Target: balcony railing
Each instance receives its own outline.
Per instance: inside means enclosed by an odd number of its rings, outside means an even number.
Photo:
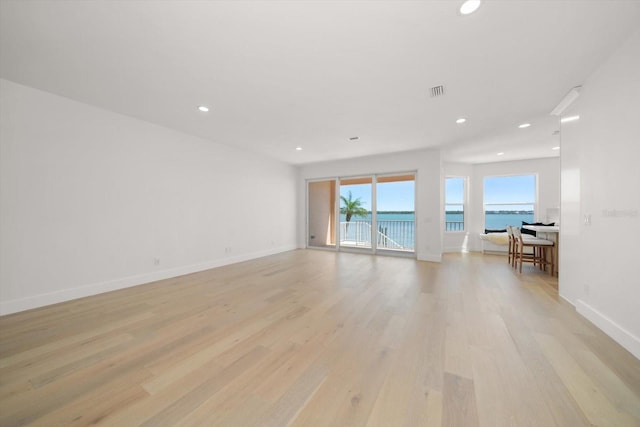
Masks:
[[[446,221],[445,224],[445,231],[449,232],[450,231],[464,231],[464,221]]]
[[[405,251],[413,251],[415,244],[415,225],[414,221],[402,220],[382,220],[377,222],[376,241],[377,248]],[[347,246],[362,247],[371,248],[372,227],[370,221],[354,220],[340,223],[340,246]]]

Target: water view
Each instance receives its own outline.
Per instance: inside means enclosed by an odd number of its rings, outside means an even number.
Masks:
[[[350,246],[371,247],[371,234],[377,235],[377,247],[387,249],[411,251],[415,249],[415,212],[378,212],[377,217],[377,232],[372,232],[370,212],[366,216],[352,217],[348,224],[344,214],[340,215],[341,231],[341,245]],[[522,221],[529,222],[534,222],[534,211],[486,211],[485,216],[485,229],[503,229],[508,225],[521,227]],[[445,231],[464,231],[464,216],[462,212],[449,212],[445,216]]]
[[[532,223],[534,220],[534,215],[533,211],[487,211],[485,214],[485,229],[505,229],[507,225],[516,226],[520,227],[523,221]],[[445,231],[463,231],[463,213],[458,211],[459,212],[446,212],[445,221],[446,226]]]
[[[377,247],[387,249],[405,251],[413,251],[415,244],[415,212],[378,212],[377,217],[377,232],[373,233],[371,225],[371,212],[364,216],[352,217],[349,223],[346,222],[346,215],[340,214],[341,231],[340,229],[341,245],[346,246],[371,247],[371,235],[374,234],[377,238]]]

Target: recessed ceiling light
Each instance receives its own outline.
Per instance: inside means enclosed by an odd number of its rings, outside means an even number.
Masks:
[[[202,112],[208,112],[209,110],[209,108],[205,106],[201,105],[202,106],[198,106],[198,110]]]
[[[502,152],[498,152],[497,155],[500,156],[504,155],[506,153]]]
[[[556,147],[552,147],[552,150],[560,150],[560,147],[558,146],[554,146]]]
[[[466,122],[466,118],[458,118],[456,121],[457,124],[461,124]]]
[[[521,124],[517,127],[522,128],[526,128],[531,126],[531,124],[529,123],[525,123]]]
[[[460,9],[460,13],[464,15],[467,15],[472,13],[476,11],[479,7],[482,1],[478,0],[467,0],[461,5]]]
[[[571,116],[563,117],[560,121],[562,122],[560,123],[565,123],[575,121],[580,119],[580,116],[578,115],[573,115],[575,116]]]
[[[302,151],[302,147],[296,147],[295,150],[298,151]]]

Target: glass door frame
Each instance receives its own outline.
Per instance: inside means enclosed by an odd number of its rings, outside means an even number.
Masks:
[[[306,202],[305,231],[306,235],[305,242],[308,249],[331,251],[337,251],[367,254],[416,258],[418,245],[418,211],[417,206],[418,184],[418,172],[414,170],[411,171],[369,174],[346,176],[306,179],[306,189],[305,196]],[[413,175],[414,181],[414,244],[413,251],[399,251],[378,248],[377,241],[377,185],[379,177],[408,176]],[[371,240],[371,248],[360,248],[349,246],[344,246],[340,244],[340,207],[341,203],[340,194],[340,190],[341,182],[361,178],[371,178],[371,227],[372,231]],[[309,184],[315,182],[321,182],[324,181],[334,181],[336,186],[335,197],[334,227],[335,233],[335,247],[331,247],[311,246],[309,240]]]
[[[307,179],[305,187],[305,208],[306,212],[305,221],[305,232],[306,236],[305,240],[306,248],[309,249],[331,251],[337,251],[339,248],[339,232],[336,227],[339,226],[339,217],[335,216],[339,213],[339,206],[336,206],[335,203],[339,203],[339,178],[331,177],[327,178]],[[331,246],[316,246],[311,244],[310,228],[310,217],[311,215],[309,207],[310,201],[310,187],[312,183],[327,182],[332,180],[335,186],[334,193],[335,191],[333,219],[334,225],[334,237],[335,245]]]
[[[336,205],[336,239],[336,250],[346,252],[372,254],[376,254],[376,247],[374,233],[377,221],[375,217],[376,201],[376,176],[371,174],[366,175],[346,176],[337,178]],[[343,181],[348,181],[355,180],[358,179],[371,179],[371,229],[370,233],[371,247],[359,247],[355,246],[341,245],[341,233],[340,208],[341,202],[340,189]]]
[[[390,173],[380,173],[375,175],[376,188],[378,183],[378,178],[386,178],[408,176],[413,176],[414,188],[413,200],[414,206],[413,247],[413,251],[403,251],[377,247],[377,237],[376,240],[376,249],[374,253],[378,253],[391,256],[395,256],[417,258],[418,224],[417,218],[418,218],[416,205],[417,197],[417,171],[408,171],[410,172]],[[376,202],[376,223],[375,228],[377,234],[377,225],[378,221],[377,216],[377,199]]]

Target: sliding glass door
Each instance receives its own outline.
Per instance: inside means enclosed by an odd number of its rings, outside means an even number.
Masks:
[[[379,251],[414,252],[415,248],[415,177],[412,173],[406,175],[378,176],[376,186],[376,213],[377,247]]]
[[[371,215],[372,209],[372,185],[373,181],[372,177],[365,177],[361,178],[340,179],[340,225],[339,229],[340,243],[340,247],[355,248],[372,249],[372,219]]]
[[[336,248],[336,192],[337,180],[326,180],[324,181],[316,181],[308,183],[308,239],[307,243],[309,247],[324,248]]]
[[[414,254],[415,249],[415,173],[341,178],[308,182],[308,230],[307,247],[338,249],[373,253],[381,252]]]

